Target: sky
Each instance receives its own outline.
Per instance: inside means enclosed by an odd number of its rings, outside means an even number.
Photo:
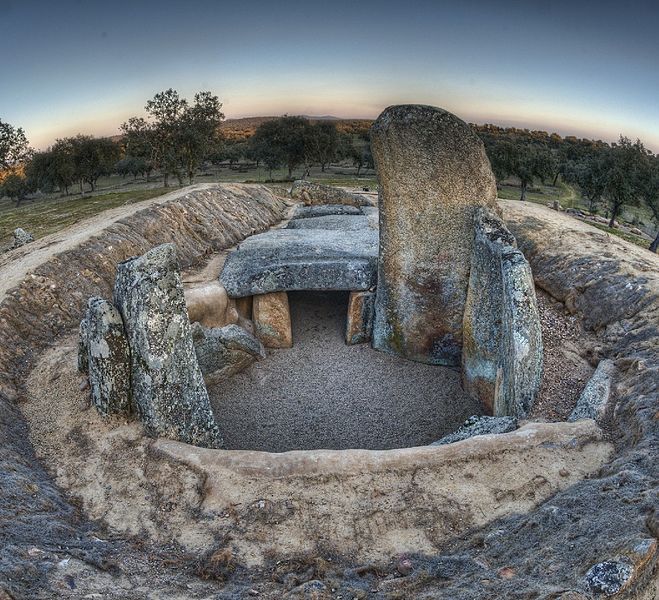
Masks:
[[[413,103],[430,104],[450,110],[466,121],[524,127],[612,141],[620,134],[642,139],[653,151],[659,152],[659,0],[572,0],[346,1],[248,0],[109,1],[87,0],[0,0],[0,120],[24,128],[34,148],[45,148],[57,138],[73,134],[114,135],[129,116],[144,114],[144,103],[156,93],[171,87],[190,99],[198,90],[210,90],[219,97],[227,117],[292,114],[374,118],[390,104]]]

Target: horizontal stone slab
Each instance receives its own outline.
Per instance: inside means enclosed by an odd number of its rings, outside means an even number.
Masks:
[[[318,229],[347,231],[356,231],[370,228],[369,217],[362,215],[328,215],[322,216],[291,220],[287,225],[287,229]]]
[[[293,214],[292,219],[302,219],[316,217],[335,215],[360,215],[364,214],[364,207],[358,207],[340,204],[336,204],[332,205],[316,205],[312,206],[298,205]]]
[[[319,229],[278,229],[250,237],[228,256],[220,276],[220,282],[226,289],[230,297],[238,297],[282,291],[307,290],[365,290],[374,287],[377,279],[378,233],[371,229],[356,231],[334,231]]]

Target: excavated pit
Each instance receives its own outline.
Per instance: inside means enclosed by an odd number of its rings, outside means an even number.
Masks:
[[[573,345],[565,360],[556,352],[556,375],[541,395],[555,410],[557,381],[571,399],[570,360],[590,359],[591,367],[606,355],[616,359],[619,370],[612,433],[616,454],[592,422],[525,425],[514,433],[469,440],[448,446],[389,450],[308,451],[276,454],[263,452],[206,450],[164,440],[149,440],[137,423],[103,419],[85,405],[87,395],[75,370],[75,326],[87,295],[110,293],[116,262],[174,237],[189,267],[238,240],[215,241],[214,232],[223,230],[207,213],[220,202],[204,204],[191,197],[134,216],[40,265],[2,303],[0,326],[6,341],[1,352],[0,427],[4,478],[0,478],[0,532],[6,544],[0,550],[0,596],[40,598],[63,597],[187,597],[191,595],[250,597],[254,588],[263,598],[297,598],[293,586],[321,585],[345,597],[546,597],[567,598],[591,597],[591,570],[623,565],[630,572],[620,596],[649,600],[657,590],[656,457],[656,259],[542,207],[502,203],[540,285],[598,336],[586,353]],[[283,212],[246,198],[230,208],[236,213],[244,205],[260,218],[241,225],[241,238],[275,223]],[[165,226],[163,214],[174,223],[188,223],[184,208],[191,206],[210,224],[205,235]],[[322,345],[316,364],[302,365],[308,372],[333,373]],[[401,552],[409,553],[413,571],[407,576],[389,559]],[[294,335],[311,322],[299,318],[298,298],[292,297]],[[296,350],[272,351],[260,368]],[[337,316],[333,326],[340,338],[342,317]],[[378,355],[362,345],[356,351]],[[266,570],[244,570],[263,563]],[[361,385],[345,375],[346,385]],[[560,252],[567,239],[570,253]],[[237,195],[250,188],[235,186]]]
[[[268,350],[268,357],[217,385],[209,387],[212,405],[228,449],[279,452],[292,450],[335,449],[356,448],[378,450],[426,445],[457,429],[469,416],[482,413],[481,405],[462,391],[459,370],[417,363],[376,351],[367,344],[345,345],[345,328],[348,292],[290,292],[289,297],[294,343],[291,349]]]

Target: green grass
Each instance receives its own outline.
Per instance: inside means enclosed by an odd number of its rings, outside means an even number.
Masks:
[[[588,224],[610,234],[615,235],[625,240],[645,249],[649,249],[650,242],[646,239],[640,236],[617,229],[613,229],[604,224],[588,221],[587,222]]]
[[[21,227],[32,234],[36,239],[48,235],[88,217],[93,216],[105,210],[146,200],[166,193],[173,188],[162,188],[135,190],[124,192],[112,192],[91,196],[73,196],[61,198],[45,197],[33,201],[27,200],[17,208],[5,201],[0,209],[0,243],[6,243],[10,241],[14,228]]]
[[[557,199],[564,208],[575,208],[582,207],[578,194],[571,186],[559,180],[557,186],[543,185],[536,185],[528,187],[526,201],[542,204],[544,205],[553,203]],[[520,186],[504,182],[498,189],[498,196],[503,199],[516,200],[520,199]]]

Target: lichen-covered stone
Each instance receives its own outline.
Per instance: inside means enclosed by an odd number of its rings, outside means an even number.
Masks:
[[[222,439],[210,405],[207,392],[193,345],[175,248],[174,244],[165,244],[152,249],[142,256],[127,260],[118,265],[113,301],[122,315],[131,350],[131,363],[133,403],[149,435],[169,438],[196,445],[215,448],[222,446]]]
[[[465,423],[456,431],[443,437],[431,445],[435,446],[448,444],[481,435],[498,434],[507,433],[518,428],[518,423],[516,418],[508,416],[501,417],[483,416],[478,416],[474,415],[465,421]]]
[[[468,290],[463,322],[463,383],[465,390],[481,401],[486,411],[498,415],[524,416],[531,406],[539,389],[542,375],[542,349],[541,328],[537,308],[533,278],[527,262],[516,246],[516,241],[500,219],[491,211],[481,207],[476,214],[474,226],[474,241]]]
[[[318,229],[278,229],[250,237],[228,256],[220,276],[220,282],[232,298],[283,291],[302,290],[367,290],[375,285],[377,276],[378,242],[377,231],[370,229],[355,231],[333,231]]]
[[[596,594],[602,594],[606,596],[611,596],[621,591],[627,584],[633,576],[633,567],[627,561],[613,560],[607,560],[596,564],[590,568],[586,574],[586,584],[589,591]]]
[[[216,383],[244,369],[255,361],[266,356],[263,346],[253,335],[241,327],[234,324],[219,328],[205,328],[199,323],[193,323],[191,331],[195,350],[199,365],[207,383]]]
[[[311,205],[313,206],[299,205],[295,207],[292,218],[293,220],[317,217],[336,215],[360,215],[364,214],[362,208],[354,206],[339,204],[332,204],[328,205]]]
[[[346,326],[346,333],[345,337],[347,345],[354,345],[371,341],[374,311],[375,293],[369,291],[363,292],[357,291],[350,293],[348,304]]]
[[[77,363],[77,368],[79,372],[86,374],[88,373],[88,321],[87,317],[88,313],[86,311],[85,315],[81,321],[79,327]]]
[[[568,418],[570,422],[582,419],[592,419],[601,422],[605,415],[611,397],[612,377],[615,370],[615,365],[613,361],[609,359],[604,359],[599,363],[595,372],[586,385],[580,396],[574,409]]]
[[[255,334],[265,347],[277,349],[292,347],[293,342],[289,303],[287,292],[276,292],[253,296],[253,307],[252,311]]]
[[[130,351],[121,316],[116,307],[106,300],[97,297],[89,298],[86,320],[87,327],[88,370],[92,404],[102,415],[119,414],[129,414],[131,410],[131,382]]]
[[[291,220],[287,225],[286,229],[321,229],[330,230],[357,231],[370,228],[369,217],[362,215],[327,215],[325,216],[311,217]]]
[[[536,300],[534,282],[531,269],[523,254],[518,249],[508,248],[502,254],[503,308],[501,383],[494,400],[494,416],[512,415],[521,418],[525,417],[532,407],[542,382],[543,362],[543,349],[541,327]]]
[[[459,365],[462,346],[462,324],[473,241],[473,218],[476,208],[483,205],[494,206],[496,199],[496,185],[482,142],[466,123],[444,110],[429,106],[406,105],[389,107],[379,116],[371,130],[372,147],[380,183],[380,254],[373,342],[373,347],[411,359],[432,364]]]
[[[298,180],[293,183],[291,190],[291,197],[303,201],[305,205],[333,204],[348,205],[358,207],[369,204],[369,200],[364,196],[359,194],[355,194],[333,186],[314,183],[302,180]]]
[[[13,243],[12,248],[17,248],[34,241],[34,237],[28,232],[21,228],[16,228],[13,233]]]

